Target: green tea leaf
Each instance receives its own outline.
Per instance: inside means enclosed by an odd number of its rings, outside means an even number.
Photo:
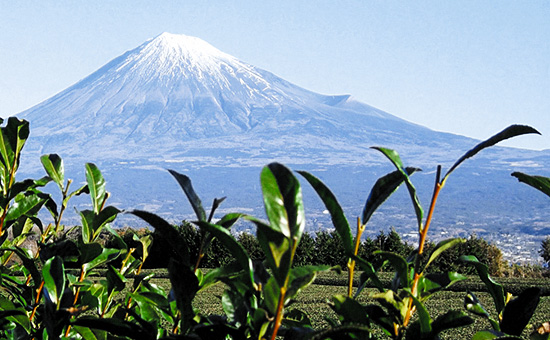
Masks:
[[[44,293],[49,295],[49,299],[55,304],[58,310],[65,288],[66,281],[63,261],[59,257],[55,256],[55,257],[48,259],[45,263],[42,269],[45,290],[47,291]]]
[[[412,298],[414,304],[417,310],[418,315],[418,319],[420,326],[420,330],[422,334],[428,334],[432,332],[432,321],[430,316],[426,308],[422,302],[418,299],[407,289],[410,298]]]
[[[531,186],[542,192],[548,196],[550,196],[550,178],[541,176],[533,176],[519,172],[512,172],[512,176],[516,177],[519,181]]]
[[[101,210],[93,219],[93,223],[92,227],[93,231],[93,238],[94,240],[98,237],[104,226],[113,221],[116,217],[121,211],[115,207],[109,206]]]
[[[121,250],[117,249],[107,248],[102,248],[102,249],[101,253],[91,260],[83,265],[83,269],[86,273],[93,269],[104,264],[108,263],[113,260],[117,258],[121,253]]]
[[[280,286],[283,286],[291,266],[291,244],[289,239],[281,232],[259,221],[253,221],[257,227],[257,238],[266,256],[267,263],[272,271]]]
[[[81,195],[82,194],[88,194],[90,193],[88,185],[86,184],[81,187],[68,195],[62,202],[63,206],[67,206],[68,202],[72,197]]]
[[[73,330],[81,336],[83,340],[107,340],[107,333],[104,331],[95,329],[93,330],[87,327],[84,327],[75,325],[72,327],[72,331]]]
[[[518,339],[516,340],[521,340],[521,338],[513,337],[506,336],[506,335],[500,332],[488,330],[478,331],[473,337],[472,340],[490,340],[494,339],[505,340],[513,340]]]
[[[275,315],[276,313],[280,296],[280,286],[277,282],[276,277],[271,277],[268,281],[263,287],[263,291],[264,301],[266,305],[267,310],[269,311],[271,315]]]
[[[261,175],[261,182],[266,212],[272,228],[281,231],[286,237],[300,239],[305,226],[304,208],[302,200],[302,194],[300,184],[289,169],[278,163],[272,163],[263,168]]]
[[[108,267],[107,265],[107,270],[104,275],[107,281],[107,290],[108,292],[112,292],[114,291],[119,292],[123,290],[126,286],[127,279],[122,275],[121,276],[120,272],[111,265],[109,265]]]
[[[87,210],[82,210],[84,211],[79,211],[79,213],[81,217],[81,222],[82,238],[84,243],[89,243],[93,241],[93,236],[94,232],[93,227],[94,219],[95,215],[93,211]]]
[[[175,227],[157,215],[144,211],[137,210],[129,211],[129,213],[139,217],[148,223],[154,228],[159,231],[159,235],[163,237],[170,246],[170,249],[166,249],[166,256],[174,258],[179,262],[189,267],[191,266],[190,262],[190,258],[188,245],[184,237],[179,233]]]
[[[502,319],[500,322],[501,331],[508,334],[520,336],[524,329],[526,327],[534,313],[539,303],[542,290],[536,286],[525,290],[517,297],[508,302],[505,307],[502,314]]]
[[[307,329],[312,330],[312,324],[308,314],[300,310],[296,309],[292,309],[285,313],[283,323],[283,325],[289,328],[298,329]]]
[[[170,173],[177,181],[185,193],[199,221],[206,221],[206,214],[200,199],[193,188],[190,178],[187,176],[179,173],[173,170],[168,170]]]
[[[541,134],[536,130],[530,126],[518,125],[511,125],[502,131],[498,133],[490,138],[480,143],[470,150],[459,159],[447,172],[443,178],[442,183],[444,183],[450,174],[463,162],[467,159],[472,157],[482,150],[486,148],[490,147],[504,140],[521,135],[526,134],[532,134],[530,133]]]
[[[247,275],[250,280],[249,285],[254,288],[254,275],[252,261],[246,251],[242,246],[231,234],[228,230],[221,226],[216,224],[212,224],[204,221],[199,221],[195,223],[202,229],[206,230],[219,240],[231,253],[235,258]]]
[[[75,325],[94,329],[98,329],[106,331],[112,334],[112,335],[128,337],[132,339],[149,339],[150,335],[145,332],[140,326],[134,323],[116,318],[100,318],[88,316],[84,316],[73,321],[72,324]]]
[[[430,281],[432,283],[430,287],[427,282],[426,287],[430,292],[434,291],[438,291],[449,287],[455,283],[459,281],[466,280],[467,277],[458,273],[454,272],[446,272],[442,273],[430,273],[422,277],[421,282],[422,279]]]
[[[0,154],[2,163],[5,167],[4,175],[8,176],[15,173],[19,164],[20,153],[29,135],[29,121],[21,120],[15,117],[9,117],[6,126],[1,128],[0,135]],[[8,181],[5,181],[6,188],[7,190]]]
[[[375,254],[379,254],[384,260],[388,260],[391,265],[394,269],[404,287],[409,287],[409,266],[405,258],[397,254],[392,252],[382,251],[376,251]]]
[[[479,301],[477,297],[473,292],[469,291],[468,291],[464,299],[464,306],[466,310],[476,315],[484,317],[489,319],[490,317],[489,313],[486,311]]]
[[[208,218],[207,222],[211,222],[215,212],[217,209],[226,198],[227,197],[223,197],[221,198],[215,198],[213,202],[210,214]]]
[[[354,256],[353,258],[359,266],[363,271],[362,277],[363,276],[365,276],[372,281],[374,285],[380,292],[384,292],[384,287],[382,283],[378,277],[376,273],[376,271],[370,262],[366,261],[360,257]]]
[[[382,177],[377,180],[370,193],[363,210],[362,217],[362,224],[365,225],[373,214],[383,202],[385,202],[397,189],[406,179],[401,171],[397,170]],[[407,167],[405,170],[409,176],[417,171],[421,171],[421,169],[412,167]]]
[[[330,270],[332,267],[324,265],[326,266],[321,265],[317,266],[311,265],[312,266],[307,266],[292,268],[290,272],[290,281],[287,292],[285,296],[287,300],[291,299],[298,295],[302,290],[308,286],[313,283],[317,275],[317,273]]]
[[[63,160],[59,155],[55,154],[47,154],[49,155],[44,155],[40,158],[43,166],[46,172],[51,179],[57,184],[61,191],[65,190],[64,189],[64,171]]]
[[[399,155],[396,151],[390,149],[379,147],[371,147],[374,149],[379,151],[384,154],[404,177],[405,182],[411,198],[417,219],[417,223],[419,227],[419,231],[422,231],[423,227],[423,223],[422,221],[424,212],[423,210],[416,192],[416,189],[410,180],[408,171],[404,167]]]
[[[352,324],[369,325],[370,321],[369,317],[366,312],[365,308],[360,303],[355,300],[343,295],[336,295],[332,297],[332,308],[337,314],[341,320],[345,324]]]
[[[37,211],[42,205],[45,201],[45,199],[36,194],[32,193],[19,193],[15,198],[15,200],[12,205],[11,205],[5,218],[5,221],[15,220],[33,211]]]
[[[505,295],[503,287],[498,283],[493,280],[489,275],[488,266],[478,261],[476,257],[471,255],[462,255],[459,259],[474,266],[480,278],[487,288],[492,297],[495,304],[496,310],[498,314],[504,309],[505,303]]]
[[[450,239],[444,240],[438,243],[435,248],[431,254],[429,259],[426,265],[425,266],[423,271],[425,271],[428,267],[440,254],[446,250],[451,248],[458,244],[466,242],[464,241],[466,240],[459,238],[453,238],[455,239]]]
[[[168,267],[169,276],[172,287],[172,291],[174,295],[177,307],[182,316],[181,321],[182,332],[187,332],[192,325],[195,314],[193,310],[192,302],[199,288],[197,276],[194,273],[190,266],[180,263],[172,258],[169,262]]]
[[[314,176],[304,171],[299,171],[297,172],[306,179],[314,189],[323,202],[326,208],[329,212],[335,229],[339,234],[346,252],[349,256],[353,255],[354,250],[353,239],[349,223],[345,216],[342,208],[334,195],[328,187],[324,183]]]
[[[473,323],[475,321],[462,311],[450,310],[443,315],[439,316],[432,323],[432,331],[434,334],[438,334],[443,331],[454,328],[462,327],[467,326]]]
[[[105,181],[100,171],[95,164],[91,163],[86,163],[85,167],[86,169],[86,176],[88,187],[90,194],[93,207],[93,211],[98,215],[100,211],[106,198]]]

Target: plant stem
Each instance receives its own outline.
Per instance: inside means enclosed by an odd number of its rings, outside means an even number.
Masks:
[[[42,291],[45,283],[46,282],[42,281],[37,292],[37,295],[35,301],[36,306],[34,307],[30,317],[29,320],[32,321],[35,315],[36,311],[39,306],[39,305],[41,294]]]
[[[279,327],[280,327],[283,315],[287,289],[289,284],[290,278],[290,273],[287,273],[285,281],[283,287],[280,288],[280,295],[276,314],[275,319],[275,323],[272,335],[271,340],[275,340]],[[292,265],[293,260],[298,244],[298,240],[296,236],[291,239],[293,240],[292,249],[291,247],[290,268]]]
[[[419,235],[420,233],[418,252],[416,256],[415,264],[414,269],[414,277],[411,292],[413,296],[417,296],[418,283],[421,277],[422,277],[420,269],[420,261],[422,256],[427,235],[431,222],[433,214],[440,190],[443,188],[444,184],[440,180],[441,172],[441,168],[440,164],[437,168],[436,179],[434,189],[430,206],[424,227],[419,230]],[[414,311],[413,302],[412,298],[411,298],[408,305],[407,312],[403,325],[407,326]]]
[[[352,298],[352,291],[354,275],[354,269],[356,262],[355,260],[351,259],[348,263],[348,267],[349,271],[348,276],[348,297]],[[354,250],[354,255],[357,256],[358,254],[360,243],[361,236],[365,229],[366,225],[362,225],[362,224],[359,217],[357,219],[357,231]]]
[[[280,295],[278,303],[277,312],[276,316],[275,323],[272,335],[271,340],[275,340],[279,327],[280,327],[283,315],[284,304],[286,293],[286,284],[285,282],[285,286],[280,288]],[[288,277],[287,280],[288,282]]]

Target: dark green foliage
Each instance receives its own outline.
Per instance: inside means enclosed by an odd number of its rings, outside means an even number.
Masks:
[[[386,235],[382,230],[374,239],[368,238],[361,243],[361,247],[359,251],[359,256],[372,263],[376,269],[383,265],[384,259],[380,255],[376,253],[378,251],[393,252],[405,258],[409,256],[414,249],[413,247],[402,240],[400,236],[393,227]],[[390,269],[389,264],[382,269],[385,270]]]
[[[345,269],[348,259],[342,242],[337,232],[333,230],[332,232],[322,231],[317,232],[315,237],[314,260],[315,264],[337,265]]]
[[[246,251],[250,257],[253,261],[261,261],[265,260],[265,255],[259,243],[257,238],[253,235],[246,232],[243,232],[238,234],[237,240]],[[215,253],[213,256],[217,256]]]
[[[489,269],[489,274],[493,276],[501,276],[504,265],[502,257],[502,253],[499,248],[474,234],[467,238],[465,242],[457,245],[441,254],[435,261],[432,266],[432,270],[441,271],[452,271],[467,275],[471,275],[476,273],[475,269],[471,266],[459,260],[460,256],[465,254],[474,256],[482,263],[486,264]],[[434,247],[431,244],[429,248]]]
[[[308,233],[304,233],[298,246],[295,257],[294,262],[296,266],[317,265],[322,264],[331,265],[335,265],[337,264],[323,263],[319,263],[317,260],[316,250],[315,252],[317,240]]]

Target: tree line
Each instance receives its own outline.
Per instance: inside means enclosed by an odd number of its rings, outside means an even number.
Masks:
[[[489,267],[489,274],[493,276],[512,276],[529,277],[546,275],[543,267],[532,265],[509,265],[503,258],[502,251],[496,246],[475,234],[471,234],[464,242],[452,248],[440,255],[432,265],[435,271],[444,272],[452,271],[467,275],[475,275],[475,269],[459,260],[460,256],[466,254],[476,256],[480,261]],[[342,242],[337,232],[333,230],[323,230],[312,233],[304,233],[297,249],[294,262],[297,266],[320,265],[339,266],[346,270],[347,260]],[[383,270],[391,271],[390,266],[375,252],[380,251],[396,253],[406,258],[414,251],[414,247],[404,241],[395,229],[393,228],[386,232],[382,230],[374,237],[368,237],[362,241],[359,250],[359,255]],[[168,260],[165,255],[166,246],[162,237],[155,237],[156,231],[152,231],[146,228],[136,229],[126,227],[116,230],[121,238],[132,247],[133,239],[133,234],[140,236],[151,234],[155,240],[143,268],[166,268]],[[216,268],[230,264],[234,259],[234,255],[215,238],[201,262],[201,268]],[[200,251],[201,235],[199,228],[192,224],[185,221],[175,227],[188,243],[191,258],[196,260]],[[265,255],[255,235],[248,232],[240,232],[235,235],[237,240],[249,254],[253,261],[265,261]],[[427,242],[426,249],[428,255],[436,247],[434,242]],[[550,246],[550,237],[544,241],[540,252],[542,257],[544,246]],[[106,233],[106,243],[114,242]]]

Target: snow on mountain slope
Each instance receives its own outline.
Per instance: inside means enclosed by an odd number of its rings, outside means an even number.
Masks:
[[[31,122],[32,138],[27,148],[39,153],[56,152],[73,156],[85,154],[93,159],[149,157],[154,155],[168,158],[186,151],[205,148],[240,150],[243,146],[263,149],[280,148],[281,142],[303,158],[308,156],[304,148],[317,147],[327,151],[358,147],[362,150],[374,144],[389,144],[400,145],[435,143],[454,144],[465,139],[439,134],[425,128],[409,123],[382,111],[355,101],[348,96],[326,96],[309,91],[292,84],[270,73],[240,61],[197,38],[164,33],[113,60],[100,69],[64,91],[19,115]],[[426,134],[433,136],[425,139]]]

